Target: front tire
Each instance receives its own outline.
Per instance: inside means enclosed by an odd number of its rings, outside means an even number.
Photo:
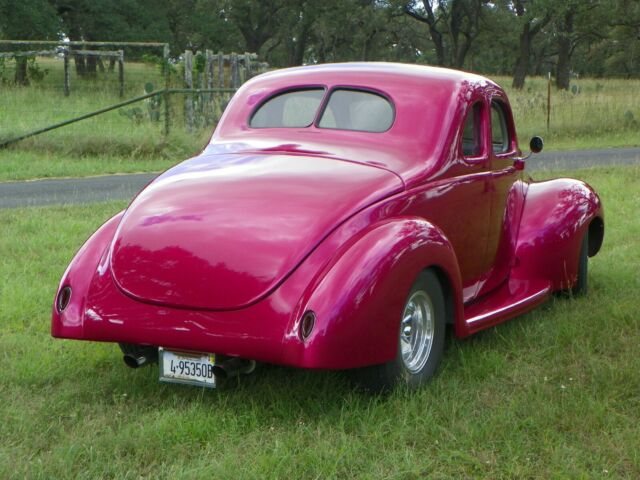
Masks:
[[[440,362],[444,347],[446,319],[446,311],[443,290],[437,275],[431,270],[425,270],[419,274],[409,293],[399,322],[398,335],[398,351],[395,359],[387,363],[355,370],[356,382],[369,391],[376,392],[386,391],[403,384],[412,389],[416,388],[425,383],[435,372]]]

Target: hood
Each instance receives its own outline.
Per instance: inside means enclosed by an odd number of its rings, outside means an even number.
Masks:
[[[178,307],[217,310],[242,308],[266,296],[340,223],[359,210],[384,197],[402,190],[403,184],[395,174],[383,169],[347,161],[312,156],[247,153],[196,157],[175,167],[159,177],[140,193],[127,210],[119,226],[111,246],[111,269],[114,280],[124,292],[139,300]]]

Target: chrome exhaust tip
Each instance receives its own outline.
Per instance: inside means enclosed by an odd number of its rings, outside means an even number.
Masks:
[[[131,368],[138,368],[158,361],[158,351],[157,347],[146,345],[119,343],[120,349],[124,355],[123,358],[125,364]]]
[[[127,354],[123,356],[124,363],[131,368],[138,368],[148,364],[153,361],[147,356],[143,355],[135,356],[137,355]]]

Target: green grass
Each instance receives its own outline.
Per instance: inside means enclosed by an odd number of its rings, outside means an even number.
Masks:
[[[640,166],[618,168],[600,168],[568,173],[590,182],[601,194],[606,208],[606,239],[601,253],[590,262],[590,291],[587,298],[554,299],[535,311],[463,341],[449,339],[441,370],[427,386],[414,393],[399,390],[387,396],[373,397],[353,391],[341,373],[311,372],[272,366],[213,391],[157,383],[157,366],[134,371],[125,367],[116,345],[51,339],[49,335],[49,312],[57,283],[73,253],[98,225],[125,205],[120,203],[8,210],[0,211],[0,435],[0,478],[371,478],[417,479],[422,478],[640,478],[640,357],[637,352],[640,335],[637,294],[640,287],[640,225],[636,220],[640,205]]]
[[[78,152],[74,154],[53,151],[16,148],[0,149],[0,181],[15,181],[42,178],[81,177],[108,174],[144,172],[160,172],[198,152],[205,145],[206,141],[194,142],[190,145],[181,144],[179,137],[175,144],[170,140],[165,144],[154,146],[147,150],[144,146],[135,147],[131,145],[130,151],[123,151],[119,153],[98,153],[99,144],[94,145],[95,151],[91,153]],[[110,152],[111,147],[107,146],[104,151]],[[84,144],[81,148],[86,150],[88,145]]]

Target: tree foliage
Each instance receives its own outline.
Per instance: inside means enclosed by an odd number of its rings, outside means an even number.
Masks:
[[[46,0],[30,0],[26,1],[0,0],[0,38],[14,39],[19,40],[52,39],[56,38],[60,30],[60,24],[55,11]],[[27,72],[28,58],[24,57],[18,57],[14,80],[16,84],[25,85],[29,83]]]
[[[553,73],[559,88],[568,88],[573,75],[640,77],[640,2],[634,0],[427,0],[208,0],[0,0],[0,38],[26,39],[69,38],[73,40],[152,41],[170,42],[174,56],[187,49],[204,49],[255,52],[275,67],[311,63],[356,60],[384,60],[425,63],[473,70],[493,74],[512,74],[514,87],[523,88],[527,75]],[[87,72],[96,66],[86,65]]]

